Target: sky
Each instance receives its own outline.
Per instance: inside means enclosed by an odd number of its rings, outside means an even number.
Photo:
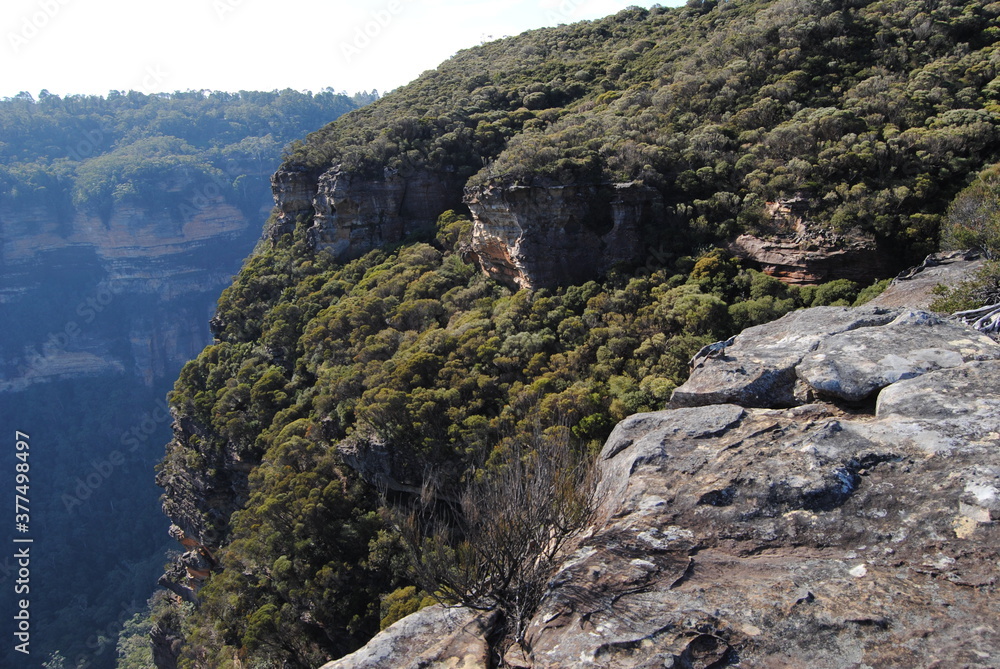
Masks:
[[[0,97],[11,97],[24,90],[36,97],[42,89],[56,95],[85,94],[105,95],[112,90],[135,90],[147,93],[210,89],[223,91],[292,89],[317,92],[328,88],[349,93],[376,89],[383,94],[410,81],[462,49],[529,29],[602,17],[630,6],[649,7],[657,3],[632,0],[17,0],[1,0],[0,15]],[[679,0],[658,3],[674,6]]]

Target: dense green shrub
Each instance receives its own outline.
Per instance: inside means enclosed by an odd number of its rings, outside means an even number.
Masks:
[[[962,249],[973,249],[994,260],[1000,257],[1000,165],[993,165],[979,173],[972,184],[958,194],[949,207],[945,226],[942,235],[942,247],[949,250]]]

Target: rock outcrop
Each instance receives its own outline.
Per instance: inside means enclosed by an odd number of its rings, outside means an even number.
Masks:
[[[757,264],[763,272],[789,283],[803,285],[816,284],[838,279],[848,279],[866,285],[891,273],[891,264],[873,238],[854,233],[840,234],[808,222],[807,200],[801,196],[787,200],[767,203],[766,209],[767,221],[761,233],[739,235],[729,246],[730,252]]]
[[[894,307],[905,307],[927,309],[938,296],[933,292],[937,285],[952,287],[971,277],[986,261],[976,253],[968,251],[955,251],[931,254],[920,265],[903,272],[893,279],[886,290],[869,302],[869,306]]]
[[[437,219],[441,212],[458,207],[460,203],[457,196],[464,181],[455,175],[416,170],[404,175],[387,170],[381,180],[366,179],[345,173],[336,167],[323,174],[318,180],[318,190],[314,203],[315,214],[310,232],[317,248],[330,250],[338,258],[356,257],[373,249],[400,242],[412,235],[433,233]]]
[[[318,175],[306,169],[292,166],[278,171],[272,178],[272,189],[276,205],[275,219],[265,235],[273,240],[294,229],[297,221],[312,217],[309,231],[310,241],[317,249],[329,251],[341,260],[354,258],[374,249],[401,242],[410,236],[432,234],[438,217],[443,211],[459,207],[463,180],[454,173],[442,173],[416,169],[401,173],[387,169],[381,178],[369,178],[346,172],[335,166]]]
[[[643,229],[661,215],[662,197],[656,190],[637,183],[554,186],[514,186],[492,185],[466,190],[463,198],[464,179],[452,172],[434,172],[420,168],[399,172],[386,168],[380,178],[348,173],[336,165],[319,174],[302,166],[286,165],[271,178],[276,210],[264,236],[273,242],[300,224],[307,224],[310,243],[315,249],[328,251],[342,261],[411,237],[433,234],[439,213],[466,205],[473,217],[473,236],[466,255],[488,275],[514,288],[539,288],[578,283],[600,276],[616,264],[638,261],[645,252]]]
[[[271,178],[271,189],[275,204],[275,212],[263,235],[274,243],[283,235],[293,231],[298,220],[313,214],[313,201],[316,196],[318,188],[317,180],[318,174],[302,166],[286,165],[274,173]]]
[[[185,587],[197,588],[203,578],[187,573],[186,568],[196,566],[206,550],[210,554],[222,545],[227,538],[231,515],[246,503],[249,475],[256,463],[242,458],[233,447],[218,449],[197,448],[208,436],[205,429],[192,419],[181,419],[173,413],[173,439],[167,447],[166,465],[157,475],[155,483],[164,490],[162,510],[172,523],[171,534],[192,555],[175,561],[176,571],[166,576]],[[188,462],[169,462],[173,459],[183,460],[189,453],[197,453],[202,457],[198,467],[182,466]]]
[[[643,243],[643,227],[653,221],[662,205],[661,195],[653,189],[634,182],[604,185],[575,185],[554,187],[490,185],[466,191],[465,202],[473,215],[472,257],[486,274],[515,288],[539,288],[580,283],[598,276],[618,263],[636,261],[645,250]]]
[[[459,669],[489,666],[490,650],[485,638],[496,616],[457,607],[435,605],[423,609],[397,622],[363,648],[339,660],[325,664],[321,669],[383,669],[390,667],[397,669],[421,669],[425,667],[452,667]]]
[[[921,311],[821,308],[794,313],[703,352],[689,381],[675,392],[676,408],[632,416],[617,426],[600,453],[597,520],[567,553],[528,628],[526,648],[506,654],[510,665],[532,668],[723,667],[839,669],[845,667],[1000,667],[1000,600],[996,595],[1000,566],[1000,396],[995,381],[1000,371],[1000,345],[976,332]],[[443,666],[489,666],[457,654],[434,657]],[[427,646],[395,637],[406,658],[419,656]],[[361,666],[346,658],[337,669]]]
[[[693,358],[690,379],[673,392],[671,406],[695,406],[730,402],[749,407],[791,407],[817,397],[859,403],[889,384],[938,368],[953,367],[973,359],[995,359],[1000,357],[1000,349],[992,339],[967,327],[947,322],[928,312],[913,312],[866,306],[862,308],[823,307],[793,312],[772,323],[749,328],[731,340],[707,347]]]

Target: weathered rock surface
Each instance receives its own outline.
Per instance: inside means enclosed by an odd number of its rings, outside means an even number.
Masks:
[[[373,249],[400,242],[411,235],[433,233],[439,213],[460,206],[459,196],[463,181],[454,175],[415,170],[405,176],[387,171],[381,180],[364,179],[345,173],[334,167],[319,177],[317,193],[313,203],[315,214],[311,234],[317,248],[330,250],[338,258],[357,257]]]
[[[848,279],[863,285],[867,285],[885,275],[890,266],[874,246],[867,243],[856,243],[837,245],[810,243],[779,237],[765,237],[746,234],[737,237],[730,245],[730,251],[735,255],[752,261],[760,266],[761,271],[791,284],[812,285],[839,279]]]
[[[656,190],[638,183],[531,186],[490,185],[466,190],[463,198],[464,180],[457,173],[408,168],[405,173],[388,170],[378,178],[345,172],[336,164],[320,174],[305,167],[291,165],[277,171],[271,179],[276,213],[264,235],[272,242],[309,220],[309,239],[315,248],[328,251],[344,261],[374,249],[401,242],[410,236],[432,234],[440,212],[467,206],[473,217],[473,237],[466,254],[488,275],[513,287],[551,287],[579,283],[599,276],[619,263],[636,262],[646,251],[642,230],[662,215],[662,196]]]
[[[525,648],[507,655],[513,665],[531,668],[723,667],[840,669],[846,667],[1000,667],[1000,599],[996,596],[1000,565],[1000,397],[995,381],[1000,371],[1000,346],[970,330],[923,313],[897,310],[821,308],[803,311],[748,331],[700,357],[685,398],[695,405],[633,416],[618,424],[600,454],[596,521],[570,548],[530,624]],[[877,393],[877,402],[844,409],[808,387],[821,362],[815,358],[823,350],[836,359],[862,393]],[[880,362],[887,349],[913,365],[896,379]],[[424,646],[412,638],[406,656]],[[709,380],[722,386],[713,393]]]
[[[672,393],[671,406],[694,406],[728,402],[755,407],[792,406],[814,396],[860,402],[887,385],[934,369],[957,366],[967,361],[1000,357],[1000,350],[991,339],[967,327],[947,322],[930,313],[867,306],[859,309],[825,307],[793,312],[772,323],[750,328],[729,341],[708,347],[694,358],[690,379]]]
[[[792,406],[796,404],[796,368],[805,356],[815,351],[824,340],[832,335],[866,327],[887,325],[902,312],[876,307],[854,309],[842,307],[822,307],[789,313],[775,322],[749,328],[729,341],[706,347],[692,360],[692,370],[689,380],[673,392],[671,406],[695,406],[730,402],[753,407]]]
[[[319,174],[303,167],[290,166],[276,172],[272,178],[272,191],[276,205],[275,218],[264,235],[273,241],[293,230],[297,221],[312,217],[309,231],[310,239],[315,248],[328,251],[343,260],[357,257],[373,249],[401,242],[411,235],[433,233],[438,216],[444,211],[460,207],[464,180],[454,174],[411,169],[404,174],[386,169],[381,178],[369,178],[345,172],[337,165]]]
[[[873,238],[855,234],[845,235],[821,228],[808,221],[808,201],[800,196],[787,200],[767,203],[765,229],[759,234],[742,234],[730,244],[730,251],[735,255],[749,260],[759,265],[762,271],[788,283],[806,285],[847,278],[865,286],[890,272],[890,263]]]
[[[921,265],[906,271],[894,278],[886,290],[868,303],[870,306],[891,307],[907,307],[917,309],[927,309],[937,297],[932,291],[938,284],[951,287],[968,278],[983,265],[984,259],[975,253],[964,251],[931,254]]]
[[[832,336],[820,343],[816,350],[803,358],[796,368],[796,376],[819,395],[856,402],[864,400],[880,389],[898,381],[914,377],[936,369],[956,367],[972,360],[998,359],[1000,352],[995,342],[986,336],[963,326],[943,321],[930,313],[906,311],[886,326],[860,328]]]
[[[931,417],[943,407],[937,392],[957,370],[951,368],[898,384],[925,384],[897,392],[915,402],[904,412],[894,411],[876,418],[850,418],[818,404],[787,410],[748,409],[722,436],[706,439],[701,408],[669,411],[643,420],[661,425],[623,449],[621,432],[611,438],[602,457],[605,480],[621,488],[603,502],[609,521],[587,539],[557,576],[531,631],[532,667],[600,666],[607,667],[698,666],[797,667],[900,666],[996,666],[1000,658],[1000,631],[990,623],[1000,611],[995,595],[998,531],[993,523],[999,459],[993,435],[1000,426],[1000,403],[995,393],[986,406],[944,426]],[[985,361],[973,393],[989,394],[987,378],[1000,370],[1000,363]],[[732,408],[715,423],[721,429],[741,410]]]
[[[597,277],[618,263],[636,261],[645,250],[642,244],[642,227],[651,221],[662,206],[661,196],[653,189],[634,182],[600,186],[594,185],[507,187],[493,185],[467,191],[465,201],[473,215],[472,256],[486,274],[515,288],[540,288],[579,283]]]
[[[383,669],[390,667],[401,669],[421,669],[427,667],[436,667],[454,669],[489,669],[489,648],[484,637],[491,624],[491,616],[465,609],[435,605],[423,609],[393,624],[361,649],[339,660],[325,664],[321,669]]]
[[[313,214],[313,201],[318,191],[317,174],[313,171],[301,166],[287,166],[275,172],[271,178],[271,189],[275,204],[274,220],[265,230],[264,237],[275,243],[283,234],[292,232],[299,218]]]
[[[248,476],[256,463],[242,459],[234,447],[223,449],[199,449],[194,446],[207,437],[206,430],[192,420],[178,418],[175,413],[173,426],[173,438],[167,446],[166,465],[157,475],[155,483],[164,490],[162,509],[164,513],[178,529],[173,533],[186,538],[191,542],[183,544],[187,548],[215,550],[226,540],[231,515],[246,503]],[[198,452],[205,458],[201,467],[184,467],[182,463],[186,453]]]

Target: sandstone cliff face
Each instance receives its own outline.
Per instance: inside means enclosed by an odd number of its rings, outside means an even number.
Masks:
[[[574,667],[812,667],[1000,667],[1000,602],[996,595],[1000,545],[1000,396],[994,384],[1000,369],[1000,345],[970,329],[945,322],[930,313],[876,308],[821,308],[797,312],[707,349],[695,361],[691,380],[675,392],[676,408],[630,417],[617,426],[601,452],[597,520],[569,550],[530,625],[526,648],[507,653],[510,665],[535,669]],[[407,631],[392,627],[372,642],[406,650],[391,657],[404,667],[424,660],[483,667],[474,638],[451,650],[398,638]],[[329,666],[339,669],[370,666],[372,646]],[[432,612],[407,624],[434,626]],[[472,631],[486,619],[466,614]]]
[[[730,252],[737,256],[750,260],[759,265],[762,271],[788,283],[805,285],[821,283],[837,279],[848,279],[866,285],[892,272],[891,264],[872,238],[857,234],[844,235],[821,229],[807,221],[806,201],[800,197],[784,201],[767,203],[766,212],[768,219],[767,230],[759,234],[742,234],[729,245]]]
[[[580,283],[604,273],[617,263],[636,261],[644,253],[642,229],[662,206],[662,199],[655,190],[635,183],[604,185],[581,185],[550,187],[505,187],[492,185],[468,191],[465,198],[474,222],[471,249],[474,259],[486,274],[515,288],[539,288]]]
[[[275,205],[274,220],[265,231],[265,237],[275,242],[283,235],[293,231],[298,217],[305,217],[313,214],[313,202],[317,192],[317,174],[300,166],[288,166],[275,172],[271,178],[271,187]]]
[[[387,170],[380,179],[366,178],[343,172],[337,165],[317,176],[304,169],[286,168],[277,172],[271,180],[276,206],[276,220],[266,234],[273,240],[294,229],[296,219],[311,215],[310,240],[317,249],[326,250],[343,260],[357,257],[371,250],[400,242],[412,235],[433,233],[438,216],[444,211],[459,207],[463,180],[451,173],[434,173],[422,170],[409,170],[404,174]]]
[[[176,211],[157,212],[136,204],[124,204],[115,207],[107,221],[86,212],[74,212],[71,221],[59,221],[49,209],[40,206],[14,209],[5,204],[0,206],[0,224],[3,230],[2,259],[6,267],[38,262],[46,253],[75,248],[92,250],[101,261],[105,262],[111,277],[117,280],[144,280],[156,275],[149,266],[158,259],[181,255],[245,231],[250,223],[241,212],[218,195],[194,197],[190,204]],[[183,265],[174,271],[182,280],[191,267]],[[163,284],[174,283],[172,274],[157,277]]]
[[[435,173],[418,169],[399,173],[386,169],[381,178],[372,179],[347,173],[335,166],[318,175],[302,167],[288,166],[272,176],[272,190],[276,206],[275,215],[265,234],[272,241],[293,230],[297,221],[312,216],[308,237],[315,248],[329,251],[342,260],[353,258],[373,249],[403,241],[409,236],[432,233],[438,216],[448,209],[459,209],[463,201],[474,218],[473,236],[468,255],[490,276],[515,288],[553,287],[594,279],[618,263],[638,260],[644,252],[643,230],[659,213],[663,200],[656,190],[634,183],[548,187],[509,187],[492,185],[466,191],[462,201],[463,180],[452,173]]]
[[[154,211],[131,203],[115,207],[107,220],[78,211],[65,221],[44,206],[15,208],[0,203],[0,216],[3,287],[0,291],[0,307],[13,315],[38,302],[52,305],[34,316],[35,331],[22,329],[4,340],[0,357],[0,391],[18,391],[32,384],[60,378],[110,374],[134,375],[150,388],[154,378],[167,378],[211,341],[205,324],[219,293],[227,284],[257,237],[243,212],[206,190],[176,211]],[[53,301],[52,292],[62,295],[61,301]]]
[[[433,233],[438,215],[459,205],[456,197],[463,181],[453,175],[416,170],[406,176],[387,171],[381,180],[360,179],[334,168],[319,177],[317,194],[314,203],[315,216],[311,232],[317,248],[330,250],[338,258],[357,257],[373,249],[402,241],[411,235]]]

